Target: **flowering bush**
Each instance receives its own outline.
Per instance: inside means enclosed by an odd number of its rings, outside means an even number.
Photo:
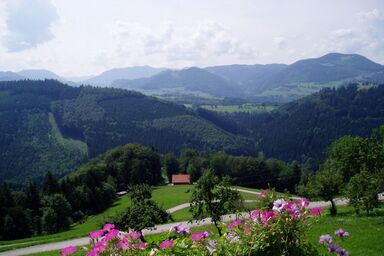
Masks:
[[[317,254],[314,248],[302,239],[303,232],[309,227],[308,220],[320,214],[323,210],[319,208],[308,210],[309,201],[305,199],[301,199],[290,201],[282,199],[274,200],[272,209],[264,209],[253,211],[249,214],[230,223],[225,228],[225,234],[218,236],[212,235],[208,232],[203,232],[191,234],[190,230],[179,225],[175,225],[170,229],[167,239],[157,244],[149,244],[143,243],[140,239],[140,234],[134,231],[123,232],[116,229],[113,224],[106,224],[102,230],[93,231],[89,235],[91,242],[91,249],[87,252],[86,256],[129,255],[156,255],[160,256],[165,255],[277,255],[313,255]],[[332,239],[327,235],[321,238],[321,243],[326,243],[332,248]],[[62,255],[70,255],[75,251],[72,249],[64,248],[61,252]],[[346,231],[340,230],[335,234],[341,238],[348,235]]]

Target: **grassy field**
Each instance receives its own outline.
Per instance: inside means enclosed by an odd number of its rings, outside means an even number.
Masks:
[[[276,107],[277,106],[268,105],[264,106],[259,104],[243,104],[241,105],[203,105],[200,107],[207,109],[207,110],[223,112],[269,112],[275,109]]]
[[[84,223],[73,225],[69,230],[55,234],[34,237],[23,239],[7,241],[0,241],[0,245],[12,245],[5,247],[0,247],[0,252],[39,244],[50,243],[86,236],[91,231],[100,228],[101,223],[110,216],[122,211],[130,204],[130,200],[128,196],[123,196],[116,201],[113,205],[104,212],[100,214],[88,217]],[[190,198],[192,185],[181,185],[177,186],[162,186],[154,188],[153,193],[153,199],[165,209],[167,209],[188,202]],[[257,199],[257,195],[240,192],[244,199],[252,200]],[[179,216],[180,210],[175,217],[175,221],[185,220],[189,220],[190,216],[184,217],[183,215]],[[258,190],[248,189],[251,191],[256,191]],[[246,189],[241,187],[239,188]]]
[[[307,234],[307,238],[313,243],[318,245],[318,249],[322,247],[318,244],[319,235],[327,234],[334,235],[334,233],[337,229],[342,228],[349,232],[350,236],[340,245],[348,250],[351,256],[357,255],[370,256],[376,256],[382,254],[384,249],[384,209],[382,208],[378,210],[371,216],[356,216],[352,207],[348,207],[338,207],[338,216],[334,217],[328,215],[328,214],[320,218],[318,222],[314,224]]]
[[[352,208],[345,206],[343,207],[338,207],[339,211],[338,216],[334,217],[331,216],[326,213],[315,222],[313,224],[310,230],[305,235],[306,239],[317,246],[320,250],[322,249],[318,242],[319,236],[323,234],[333,234],[335,230],[342,228],[349,232],[350,236],[342,243],[340,245],[348,250],[351,256],[356,256],[360,255],[365,256],[379,256],[384,249],[384,209],[377,210],[376,213],[371,216],[356,216]],[[166,239],[166,233],[152,235],[147,237],[148,241],[161,241]],[[215,227],[211,226],[203,226],[192,229],[193,234],[207,229],[211,233],[216,233]],[[32,255],[39,255],[43,256],[58,255],[58,251],[45,252],[47,253],[31,254]],[[85,253],[79,253],[75,256],[83,256]],[[178,212],[188,212],[185,209]]]
[[[16,249],[39,244],[55,242],[75,238],[86,236],[91,231],[100,228],[101,223],[108,217],[122,211],[130,204],[130,200],[128,196],[123,196],[116,201],[113,205],[104,212],[97,215],[91,216],[83,223],[72,226],[69,230],[55,234],[34,237],[23,239],[7,241],[0,241],[0,245],[13,245],[9,247],[0,247],[0,252],[12,249]],[[189,189],[193,186],[189,185],[184,185],[180,186],[164,186],[153,189],[153,198],[166,209],[183,203],[188,202],[190,196]]]

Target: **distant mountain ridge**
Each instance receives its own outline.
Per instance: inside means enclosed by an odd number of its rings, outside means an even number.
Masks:
[[[330,53],[321,57],[301,60],[289,65],[282,64],[250,65],[228,65],[207,67],[203,69],[197,68],[188,68],[180,70],[171,70],[163,72],[149,78],[133,80],[120,79],[113,82],[112,86],[122,88],[138,89],[145,93],[151,90],[161,90],[167,88],[183,88],[190,91],[207,93],[213,97],[233,97],[269,99],[271,101],[280,101],[285,102],[305,96],[327,87],[337,87],[352,82],[373,82],[380,83],[384,81],[384,66],[374,62],[361,55],[353,54]],[[181,92],[167,90],[165,94],[176,95]],[[211,77],[202,71],[206,71],[212,74]]]
[[[236,82],[231,81],[200,68],[194,67],[178,70],[168,70],[146,79],[130,80],[119,80],[112,83],[112,86],[129,89],[158,90],[166,88],[182,88],[189,91],[206,93],[215,96],[222,97],[226,97],[230,96],[235,97],[239,97],[244,96]]]
[[[105,87],[112,87],[138,90],[144,94],[158,96],[171,100],[182,97],[219,98],[231,97],[266,102],[287,102],[317,92],[323,88],[338,87],[353,82],[361,82],[384,83],[384,66],[374,62],[361,55],[353,54],[330,53],[320,57],[300,60],[291,64],[241,65],[237,64],[231,65],[214,66],[202,68],[194,67],[173,70],[164,68],[156,68],[148,66],[137,66],[107,70],[99,75],[74,83],[47,70],[26,70],[18,72],[0,72],[0,81],[30,79],[54,79],[74,85],[82,84]]]
[[[127,79],[131,80],[136,79],[150,77],[155,75],[167,69],[164,68],[156,68],[148,66],[134,66],[132,67],[111,69],[91,78],[81,82],[83,84],[87,84],[97,86],[109,86],[116,80],[123,79]]]

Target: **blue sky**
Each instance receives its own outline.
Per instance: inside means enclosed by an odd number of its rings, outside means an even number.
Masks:
[[[176,68],[191,66],[205,66],[238,63],[254,64],[259,63],[290,63],[303,58],[317,57],[330,52],[357,53],[362,54],[384,65],[384,0],[271,0],[267,1],[247,0],[70,0],[0,0],[0,70],[9,70],[16,71],[29,68],[46,68],[65,76],[76,76],[94,74],[110,68],[143,65]]]

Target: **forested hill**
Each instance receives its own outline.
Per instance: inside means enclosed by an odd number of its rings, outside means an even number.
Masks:
[[[183,148],[192,148],[209,151],[224,150],[231,153],[239,153],[250,154],[253,147],[247,140],[228,133],[194,114],[183,106],[166,102],[131,91],[109,88],[80,87],[74,88],[53,80],[43,81],[17,81],[0,83],[0,180],[10,179],[17,182],[21,182],[43,176],[48,171],[58,174],[63,174],[75,169],[82,163],[95,156],[115,146],[133,142],[151,146],[162,152],[178,152]]]
[[[263,151],[267,157],[273,157],[287,161],[296,160],[303,162],[309,159],[313,159],[317,163],[324,158],[327,147],[336,139],[345,135],[356,135],[365,137],[369,137],[372,129],[384,124],[384,85],[376,86],[361,86],[351,85],[346,87],[342,87],[338,89],[324,89],[320,92],[292,102],[284,105],[272,112],[259,115],[243,114],[230,115],[228,119],[235,120],[238,131],[258,142],[258,150]]]

